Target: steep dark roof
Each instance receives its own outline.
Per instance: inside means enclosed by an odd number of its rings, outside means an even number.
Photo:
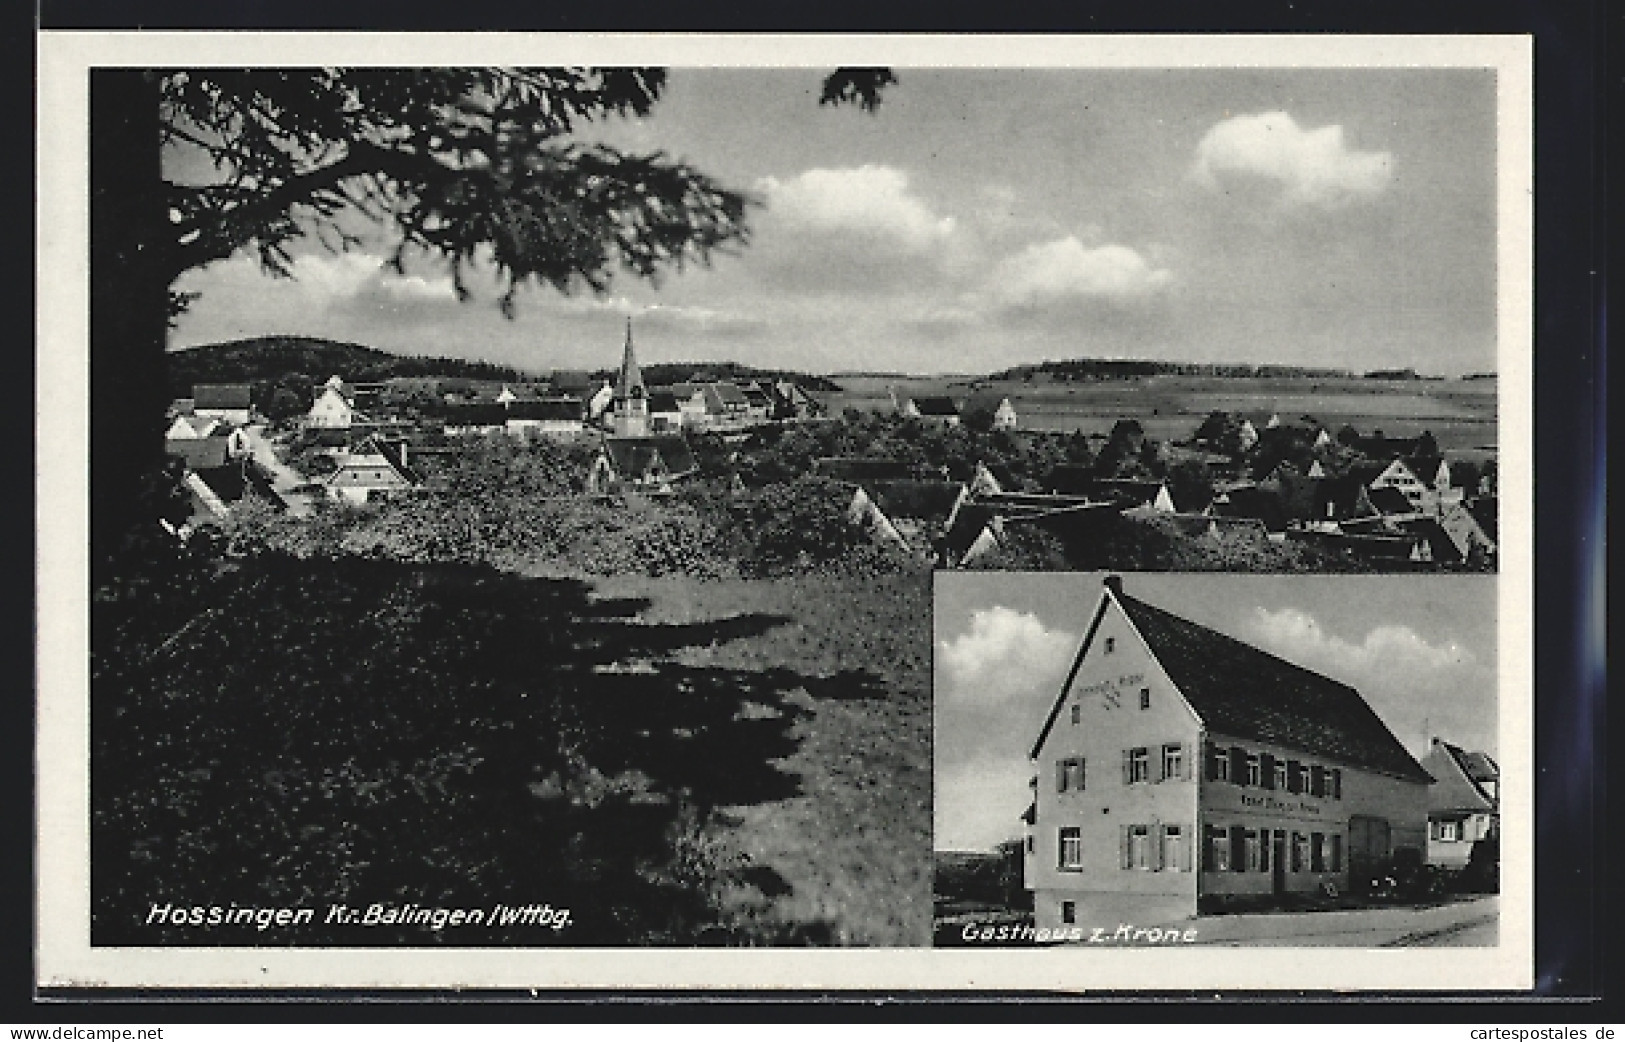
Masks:
[[[1436,738],[1427,758],[1428,768],[1438,781],[1429,792],[1429,810],[1436,812],[1463,811],[1490,811],[1496,809],[1496,801],[1483,788],[1475,773],[1486,764],[1493,766],[1493,761],[1481,753],[1469,753],[1457,746]],[[1498,770],[1482,780],[1498,780]]]
[[[277,509],[286,509],[286,504],[275,491],[271,482],[256,464],[246,461],[228,463],[222,466],[194,469],[195,474],[223,503],[230,504],[238,502],[249,495],[256,495]]]
[[[248,409],[251,403],[251,387],[245,384],[196,384],[193,389],[194,408],[203,409]]]
[[[959,412],[952,399],[946,396],[921,396],[912,399],[917,410],[923,416],[958,416]]]
[[[1468,511],[1484,532],[1493,541],[1497,540],[1498,502],[1497,497],[1481,497],[1470,502],[1467,506]]]
[[[1368,491],[1368,498],[1372,506],[1384,515],[1404,515],[1416,513],[1416,508],[1405,496],[1401,490],[1392,486],[1385,486]]]
[[[1165,671],[1212,733],[1239,739],[1257,739],[1331,759],[1347,765],[1424,783],[1433,781],[1354,688],[1122,593],[1116,598]]]
[[[555,391],[576,393],[584,396],[597,390],[603,382],[595,378],[590,372],[578,370],[554,370],[551,375],[551,383]]]
[[[461,403],[448,406],[445,413],[445,425],[452,427],[499,427],[505,425],[509,413],[503,405],[494,403]]]
[[[224,466],[228,458],[228,438],[221,436],[213,436],[196,439],[168,439],[165,443],[165,450],[167,454],[183,460],[189,469],[200,470]]]
[[[1043,487],[1049,493],[1069,495],[1087,495],[1095,488],[1095,471],[1092,466],[1076,464],[1062,464],[1053,467],[1043,481]]]
[[[513,420],[530,420],[534,421],[551,420],[565,421],[583,419],[585,405],[580,399],[572,397],[562,397],[537,400],[517,400],[507,406],[507,418]]]
[[[865,483],[864,487],[875,504],[891,519],[903,517],[945,521],[964,487],[960,482],[902,479],[898,480],[882,480]]]
[[[697,464],[686,440],[679,435],[657,435],[641,437],[613,437],[605,439],[604,445],[617,474],[624,478],[635,478],[643,475],[658,454],[667,472],[674,477],[690,473],[697,469]]]
[[[650,413],[673,413],[681,411],[676,395],[670,391],[654,390],[650,394],[648,408]]]

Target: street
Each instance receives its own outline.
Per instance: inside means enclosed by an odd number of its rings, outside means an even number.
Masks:
[[[296,516],[303,516],[310,513],[312,506],[308,495],[293,490],[308,483],[309,479],[286,465],[277,456],[275,447],[269,439],[265,437],[263,424],[254,424],[243,428],[255,462],[271,475],[274,489],[287,505],[290,513]]]
[[[1334,911],[1205,916],[1195,920],[1199,944],[1282,947],[1471,947],[1496,945],[1498,937],[1499,898],[1495,896],[1468,897],[1430,908],[1388,907]]]

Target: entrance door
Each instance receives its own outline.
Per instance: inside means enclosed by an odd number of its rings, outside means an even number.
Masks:
[[[1272,877],[1272,890],[1274,894],[1278,895],[1286,893],[1286,861],[1288,854],[1287,850],[1286,833],[1280,830],[1275,830],[1272,834],[1271,863]]]
[[[1349,819],[1349,857],[1348,861],[1351,885],[1367,886],[1390,854],[1390,823],[1384,818],[1358,815]]]

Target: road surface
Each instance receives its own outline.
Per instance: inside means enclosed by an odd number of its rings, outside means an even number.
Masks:
[[[296,516],[303,516],[310,513],[312,506],[309,495],[292,490],[309,483],[310,479],[283,463],[278,456],[274,444],[265,436],[263,424],[252,424],[243,429],[255,462],[271,475],[274,489],[288,505],[289,512]]]
[[[1247,914],[1199,917],[1193,923],[1198,932],[1197,943],[1231,946],[1308,947],[1455,947],[1492,946],[1498,943],[1499,898],[1494,896],[1467,897],[1431,908],[1385,907],[1336,911]]]

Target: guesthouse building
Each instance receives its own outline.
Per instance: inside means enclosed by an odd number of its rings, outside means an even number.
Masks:
[[[1027,813],[1025,869],[1038,929],[1134,922],[1160,926],[1216,909],[1277,904],[1287,895],[1336,894],[1409,848],[1419,861],[1427,845],[1430,777],[1354,688],[1132,597],[1116,576],[1107,578],[1068,674],[1031,747],[1034,799]]]

